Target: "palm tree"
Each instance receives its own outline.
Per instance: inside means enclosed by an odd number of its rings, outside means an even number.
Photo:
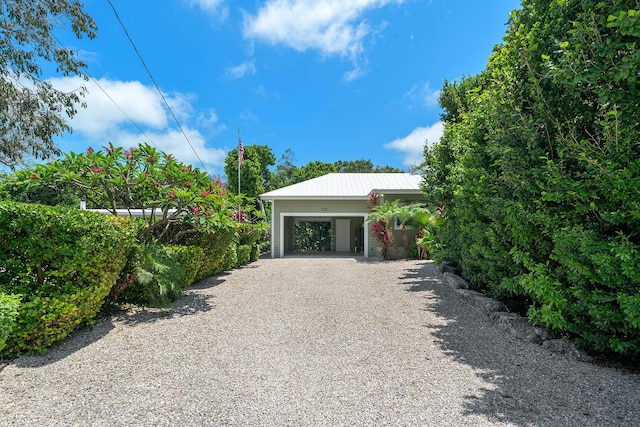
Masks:
[[[416,204],[407,204],[409,205],[397,206],[395,210],[395,219],[399,222],[404,248],[404,259],[408,258],[408,240],[407,225],[411,225],[414,220],[415,216],[420,213],[421,207]]]
[[[398,208],[398,199],[393,201],[386,201],[383,203],[374,207],[368,217],[365,223],[375,223],[383,221],[385,225],[385,234],[393,248],[395,249],[397,254],[400,254],[399,249],[392,232],[393,223],[394,223]]]

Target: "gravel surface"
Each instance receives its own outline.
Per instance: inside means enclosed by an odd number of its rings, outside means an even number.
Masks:
[[[131,310],[98,321],[94,326],[80,330],[42,356],[21,357],[0,368],[0,425],[39,426],[72,425],[103,426],[302,425],[495,426],[575,426],[640,425],[640,379],[637,374],[575,361],[509,335],[489,322],[488,315],[458,298],[452,289],[442,283],[437,267],[426,261],[387,262],[348,258],[263,259],[225,275],[209,278],[193,286],[170,312]]]

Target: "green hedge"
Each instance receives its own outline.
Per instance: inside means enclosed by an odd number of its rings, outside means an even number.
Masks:
[[[522,8],[512,13],[504,43],[495,49],[484,72],[451,84],[446,81],[440,95],[445,132],[438,142],[425,148],[424,176],[427,199],[445,207],[444,248],[436,257],[457,262],[465,278],[499,297],[515,298],[525,307],[531,320],[572,338],[580,347],[597,355],[621,357],[640,362],[640,155],[638,114],[640,95],[637,71],[640,67],[638,2],[619,0],[569,0],[560,2],[523,2]]]
[[[212,233],[202,233],[189,240],[187,245],[201,248],[204,254],[204,258],[201,264],[195,279],[197,281],[213,275],[219,274],[232,268],[236,263],[229,263],[228,254],[229,248],[234,245],[237,238],[237,234],[235,228],[225,228]]]
[[[254,246],[250,245],[238,245],[236,250],[237,254],[237,260],[235,266],[237,267],[245,265],[250,262],[251,252]]]
[[[183,290],[187,288],[196,281],[198,274],[205,259],[205,252],[201,247],[195,246],[185,246],[174,245],[166,247],[167,252],[184,268],[185,273],[180,283],[180,286]]]
[[[135,241],[135,229],[127,219],[67,208],[15,203],[1,203],[0,208],[0,241],[4,242],[0,250],[0,265],[4,271],[0,278],[0,292],[22,298],[14,326],[8,336],[5,347],[0,354],[6,356],[14,356],[22,353],[45,352],[50,345],[62,339],[80,325],[92,323],[97,313],[119,276],[131,247]]]
[[[0,293],[0,353],[5,346],[6,341],[9,335],[12,331],[15,325],[18,313],[18,309],[22,297],[19,295],[9,295]]]

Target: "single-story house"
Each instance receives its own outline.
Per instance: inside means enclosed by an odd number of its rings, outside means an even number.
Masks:
[[[329,230],[329,237],[324,239],[330,241],[320,250],[332,253],[347,253],[367,257],[380,255],[378,241],[370,237],[370,224],[365,223],[370,212],[369,195],[376,192],[383,200],[390,201],[398,199],[400,203],[425,202],[424,195],[420,190],[421,176],[407,173],[331,173],[326,175],[268,192],[260,195],[262,201],[271,203],[271,257],[276,258],[297,252],[296,244],[299,240],[296,235],[296,230],[301,231],[300,224],[306,223],[306,231],[312,223],[323,225],[318,229]],[[401,246],[400,233],[397,240]]]

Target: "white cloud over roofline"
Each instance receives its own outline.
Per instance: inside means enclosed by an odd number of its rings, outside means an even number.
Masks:
[[[425,144],[431,145],[439,141],[444,131],[444,124],[441,120],[429,126],[416,128],[408,135],[385,144],[384,148],[401,152],[404,156],[403,163],[408,166],[413,166],[421,164],[423,160],[423,155]]]

